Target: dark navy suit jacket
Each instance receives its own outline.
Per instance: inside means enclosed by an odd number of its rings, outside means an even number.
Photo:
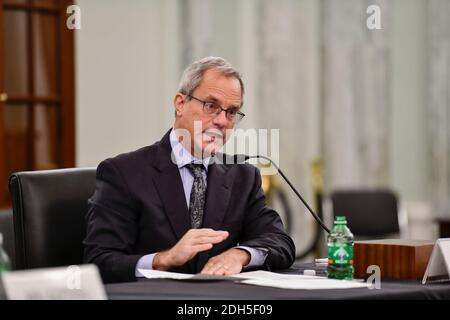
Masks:
[[[93,263],[97,265],[105,282],[135,281],[135,268],[138,260],[144,255],[170,249],[190,228],[190,219],[178,167],[171,160],[171,148],[169,138],[169,131],[160,142],[101,162],[97,169],[95,194],[89,199],[89,209],[86,217],[87,225],[84,259],[85,263]],[[292,265],[295,255],[295,247],[293,241],[285,232],[279,215],[266,205],[259,170],[254,166],[247,164],[216,164],[208,166],[207,191],[203,227],[229,231],[229,237],[209,250],[201,253],[184,265],[168,271],[191,273],[200,272],[209,258],[237,245],[265,248],[269,251],[263,267],[268,270],[287,268]]]

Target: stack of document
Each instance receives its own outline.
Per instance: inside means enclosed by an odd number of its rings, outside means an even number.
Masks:
[[[257,271],[245,272],[230,276],[211,276],[199,274],[194,275],[153,270],[149,270],[139,269],[138,271],[144,276],[149,279],[169,279],[180,280],[199,281],[222,280],[228,280],[237,281],[243,284],[289,289],[301,289],[305,290],[324,289],[336,289],[359,288],[367,288],[367,284],[364,282],[356,280],[351,281],[330,279],[323,277],[302,275],[282,274],[265,271]]]

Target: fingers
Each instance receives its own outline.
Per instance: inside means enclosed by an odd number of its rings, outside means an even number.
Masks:
[[[192,245],[206,244],[207,243],[216,244],[221,242],[225,239],[221,236],[214,236],[212,237],[202,237],[194,238],[190,240]]]
[[[243,265],[242,259],[240,257],[243,252],[242,250],[232,248],[208,260],[208,261],[201,272],[202,274],[219,275],[228,275],[235,274],[241,272]]]
[[[194,252],[198,253],[199,252],[210,250],[213,246],[211,243],[207,243],[205,244],[195,245],[192,247]]]
[[[219,237],[219,236],[223,238],[223,240],[227,238],[229,234],[227,231],[215,230],[207,228],[203,228],[205,229],[190,229],[187,234],[188,235],[191,237]]]
[[[220,262],[216,262],[218,263],[208,263],[204,268],[201,273],[205,274],[216,275],[225,275],[230,274],[230,265],[229,267],[226,263]]]
[[[191,245],[196,245],[210,243],[215,244],[219,243],[223,241],[228,237],[229,233],[226,231],[217,231],[210,229],[191,229],[185,235],[184,240]]]
[[[167,259],[170,266],[178,266],[182,265],[193,258],[196,254],[200,252],[205,251],[212,249],[213,245],[221,242],[225,240],[228,236],[228,231],[216,231],[212,229],[190,229],[175,246],[168,250],[168,254],[169,258]]]
[[[229,270],[233,262],[226,258],[226,253],[223,253],[208,260],[208,261],[201,272],[201,273],[213,275],[222,275],[226,274]]]

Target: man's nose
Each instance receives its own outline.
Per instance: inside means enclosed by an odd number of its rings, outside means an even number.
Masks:
[[[230,122],[226,116],[226,112],[224,110],[220,110],[222,111],[213,118],[213,123],[221,127],[225,127],[225,126],[229,125]]]

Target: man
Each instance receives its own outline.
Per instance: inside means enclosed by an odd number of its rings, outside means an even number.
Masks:
[[[140,269],[168,270],[176,272],[227,275],[238,273],[244,269],[257,268],[272,270],[290,267],[294,260],[295,248],[293,241],[285,232],[279,214],[266,206],[259,171],[253,165],[217,163],[219,155],[216,151],[226,142],[233,127],[244,115],[241,111],[244,89],[240,74],[223,58],[209,57],[192,63],[184,72],[174,99],[175,121],[173,128],[158,142],[150,146],[103,161],[98,167],[95,193],[89,201],[89,209],[87,217],[87,234],[85,240],[85,263],[94,263],[98,266],[105,282],[131,281],[141,276]]]

